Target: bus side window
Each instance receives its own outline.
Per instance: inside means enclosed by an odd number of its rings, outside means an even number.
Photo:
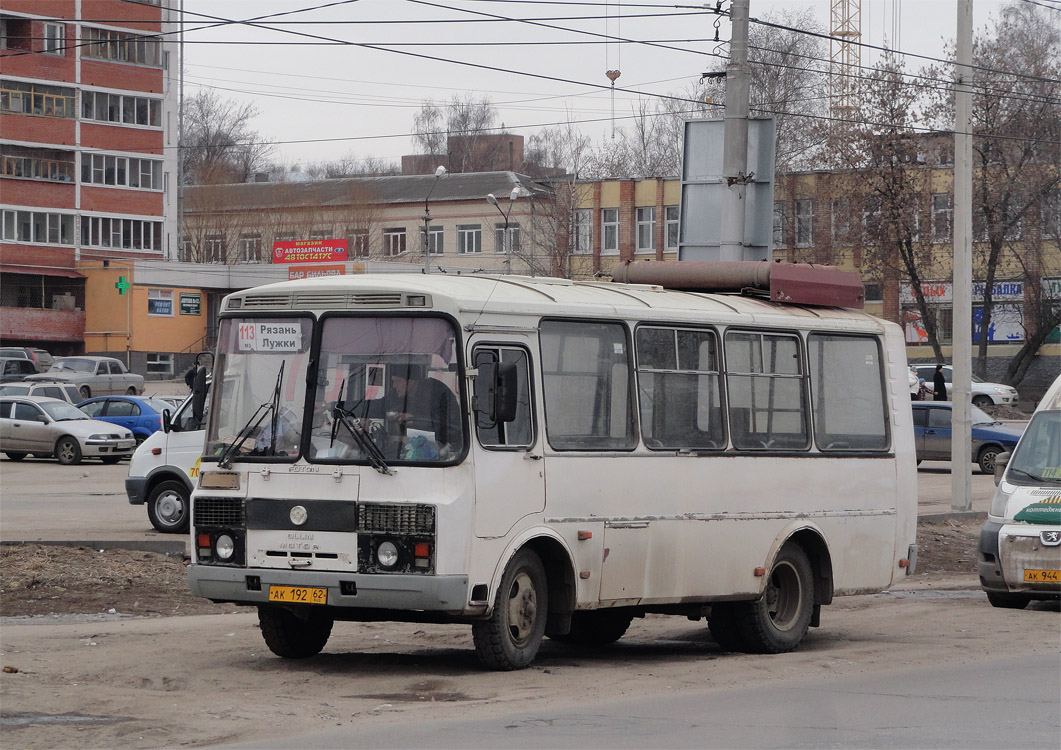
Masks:
[[[516,368],[518,393],[516,415],[511,422],[499,422],[487,427],[476,424],[477,435],[480,443],[486,448],[530,448],[534,443],[534,432],[529,359],[526,350],[515,347],[492,346],[490,347],[476,347],[473,353],[473,361],[477,367],[482,363],[491,362],[512,363]]]
[[[750,331],[728,331],[725,338],[727,373],[727,387],[732,441],[735,448],[755,450],[806,450],[809,446],[810,431],[803,377],[804,371],[798,337],[787,334],[762,333]]]

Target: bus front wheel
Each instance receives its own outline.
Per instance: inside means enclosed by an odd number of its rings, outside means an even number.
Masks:
[[[781,653],[793,650],[800,644],[808,629],[813,614],[814,594],[814,581],[811,566],[805,552],[798,544],[790,541],[782,547],[771,568],[765,592],[759,600],[747,603],[738,608],[736,620],[747,650],[754,653]]]
[[[477,654],[482,664],[488,668],[505,671],[524,668],[532,662],[538,651],[544,635],[548,606],[548,590],[544,568],[538,556],[532,550],[524,549],[515,555],[504,572],[489,619],[473,624],[473,638]]]
[[[318,654],[328,641],[333,625],[333,618],[316,609],[297,613],[279,606],[263,605],[258,608],[259,623],[266,644],[275,655],[285,658],[306,658]]]

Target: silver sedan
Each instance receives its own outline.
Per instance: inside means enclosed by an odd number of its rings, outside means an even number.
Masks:
[[[37,456],[53,456],[63,465],[78,464],[85,457],[98,457],[105,463],[115,463],[131,455],[136,444],[133,434],[127,429],[109,423],[91,419],[76,407],[64,401],[46,397],[23,396],[0,398],[0,450],[12,460],[21,460],[30,454]]]
[[[127,371],[124,363],[114,357],[92,356],[66,356],[55,359],[50,369],[45,373],[27,376],[25,380],[52,380],[71,383],[77,386],[83,399],[101,395],[141,395],[144,390],[144,376]]]

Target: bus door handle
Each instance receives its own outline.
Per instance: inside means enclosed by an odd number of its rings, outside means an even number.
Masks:
[[[311,559],[301,558],[289,558],[288,561],[290,567],[295,568],[304,568],[312,566],[313,562]]]
[[[524,454],[524,460],[533,460],[535,461],[540,460],[544,457],[539,454],[535,454],[528,452]]]

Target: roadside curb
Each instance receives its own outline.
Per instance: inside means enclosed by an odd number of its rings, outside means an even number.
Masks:
[[[987,513],[983,511],[949,511],[951,512],[931,513],[918,515],[918,523],[930,523],[928,524],[942,523],[949,520],[961,521],[974,520],[984,521],[987,517]]]
[[[121,549],[150,552],[170,556],[188,557],[187,541],[182,537],[178,540],[46,540],[16,540],[0,541],[0,546],[36,545],[74,547],[85,547],[99,550],[112,549]]]

